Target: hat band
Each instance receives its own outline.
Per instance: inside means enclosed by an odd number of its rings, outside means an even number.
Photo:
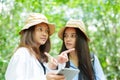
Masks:
[[[43,18],[36,18],[38,19],[34,18],[30,18],[32,19],[28,19],[25,23],[27,23],[25,24],[30,23],[34,21],[42,21],[40,22],[44,21],[42,22],[48,22],[47,19]]]

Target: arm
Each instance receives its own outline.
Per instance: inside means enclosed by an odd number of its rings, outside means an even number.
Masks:
[[[106,80],[105,76],[100,63],[96,55],[94,55],[94,67],[93,65],[95,76],[96,80]]]
[[[43,69],[39,63],[36,59],[36,58],[31,55],[30,55],[29,51],[25,48],[19,48],[12,57],[10,61],[5,75],[5,79],[8,80],[46,80],[46,76],[44,74]]]
[[[25,54],[24,56],[21,52],[21,50],[17,50],[16,52],[12,57],[8,65],[8,66],[5,76],[6,80],[24,80],[25,78],[25,71],[24,73],[25,69]],[[19,55],[20,54],[22,55]]]

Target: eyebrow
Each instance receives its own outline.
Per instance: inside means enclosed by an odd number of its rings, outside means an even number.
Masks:
[[[46,26],[44,26],[38,26],[35,28],[42,28]],[[49,27],[45,28],[49,30]]]
[[[77,34],[75,33],[70,33],[73,34]],[[67,34],[69,33],[65,33],[63,34]]]

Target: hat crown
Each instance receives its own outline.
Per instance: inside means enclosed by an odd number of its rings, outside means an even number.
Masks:
[[[84,32],[86,32],[86,31],[84,23],[80,20],[77,20],[71,19],[66,23],[66,27],[73,27],[78,28]]]
[[[27,24],[34,21],[40,20],[44,22],[48,22],[47,18],[42,14],[38,13],[33,13],[29,14],[29,15],[26,20],[25,23],[26,24]]]

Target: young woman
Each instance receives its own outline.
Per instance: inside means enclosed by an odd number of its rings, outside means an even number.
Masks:
[[[79,69],[80,71],[80,73],[79,74],[75,76],[73,80],[105,80],[105,78],[102,68],[98,59],[97,56],[94,55],[93,58],[94,56],[93,61],[95,62],[92,62],[90,53],[88,44],[89,40],[89,39],[86,33],[84,23],[80,20],[74,20],[73,19],[69,20],[66,24],[65,27],[61,28],[59,32],[58,31],[58,35],[63,41],[62,47],[60,53],[66,50],[73,48],[75,48],[75,51],[70,52],[68,55],[69,60],[70,61],[66,62],[66,67],[72,68],[75,69]]]
[[[7,80],[63,80],[65,79],[63,75],[57,75],[54,73],[46,73],[47,71],[45,67],[45,64],[48,60],[47,56],[43,53],[45,52],[49,52],[50,48],[50,40],[49,36],[53,34],[55,29],[55,26],[53,24],[49,23],[46,17],[42,14],[36,13],[31,13],[26,20],[25,26],[24,26],[20,32],[21,37],[19,46],[12,57],[9,63],[8,67],[6,71],[5,78]]]

